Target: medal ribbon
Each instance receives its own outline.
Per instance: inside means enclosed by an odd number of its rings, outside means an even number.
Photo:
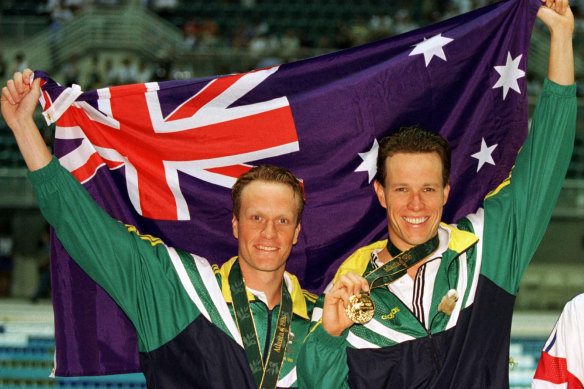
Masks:
[[[292,299],[286,287],[284,280],[282,280],[282,291],[280,307],[275,331],[271,343],[266,365],[263,362],[258,338],[241,271],[238,261],[235,261],[228,277],[229,284],[231,291],[236,321],[243,343],[247,359],[257,386],[261,389],[272,389],[276,388],[277,383],[283,361],[288,340],[292,316]]]
[[[393,258],[382,266],[368,273],[365,277],[369,284],[371,289],[381,287],[389,284],[406,274],[408,268],[416,264],[433,252],[438,248],[439,242],[438,233],[432,238],[424,243],[417,245],[406,251],[402,252],[393,245],[388,238],[387,248]]]

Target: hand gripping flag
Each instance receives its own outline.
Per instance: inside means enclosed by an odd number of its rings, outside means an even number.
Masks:
[[[56,123],[55,155],[79,179],[98,203],[116,219],[135,226],[140,232],[162,238],[165,243],[208,258],[213,263],[221,263],[237,253],[237,244],[231,233],[231,208],[230,188],[237,176],[251,166],[268,163],[286,167],[303,180],[307,199],[299,240],[288,262],[288,269],[297,275],[305,288],[319,292],[332,277],[340,263],[357,248],[386,236],[386,217],[372,189],[378,140],[401,126],[419,124],[448,138],[453,151],[450,198],[443,217],[449,222],[478,208],[485,194],[506,178],[527,132],[528,117],[525,74],[529,39],[539,4],[538,0],[515,0],[495,4],[446,21],[382,41],[318,57],[247,73],[199,79],[122,86],[90,91],[61,87],[40,71],[35,74],[43,79],[41,99],[47,121]],[[131,323],[103,290],[97,286],[72,262],[58,242],[52,246],[53,292],[55,315],[57,376],[88,375],[139,371],[136,339]]]

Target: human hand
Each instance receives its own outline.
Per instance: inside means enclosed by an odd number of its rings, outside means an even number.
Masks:
[[[40,94],[40,79],[36,79],[32,84],[30,80],[33,72],[29,69],[25,69],[22,73],[18,72],[14,74],[13,79],[7,81],[6,86],[2,88],[1,101],[1,111],[4,118],[9,127],[14,131],[18,131],[27,121],[32,121],[34,111],[37,105]]]
[[[345,310],[351,296],[359,294],[363,291],[369,291],[369,286],[365,278],[353,273],[348,273],[339,277],[331,289],[326,293],[323,308],[322,323],[323,327],[330,335],[339,336],[348,328],[355,324],[347,315]]]
[[[564,34],[571,39],[574,28],[574,17],[570,7],[568,0],[541,0],[543,4],[538,11],[537,16],[541,20],[548,26],[552,34],[557,33]]]

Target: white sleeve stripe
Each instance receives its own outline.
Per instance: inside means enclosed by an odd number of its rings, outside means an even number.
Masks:
[[[457,322],[462,306],[467,287],[468,281],[468,257],[465,252],[459,256],[459,275],[458,280],[457,291],[459,298],[450,317],[445,330],[447,330],[455,326]],[[474,269],[476,273],[479,269]]]
[[[415,338],[409,335],[407,335],[387,327],[378,321],[374,319],[363,325],[370,330],[382,336],[398,343],[401,343],[405,341],[414,340]]]
[[[195,304],[201,313],[211,322],[210,316],[201,300],[192,284],[190,279],[178,254],[175,249],[167,246],[167,250],[171,259],[173,265],[185,290],[191,299]]]
[[[360,349],[371,348],[379,348],[381,347],[368,341],[360,337],[359,337],[351,332],[350,331],[346,339],[349,344],[350,344],[356,348]]]
[[[295,384],[297,380],[297,376],[296,367],[294,367],[287,375],[279,380],[276,387],[280,387],[285,388],[290,387],[294,384]]]
[[[477,284],[481,269],[483,252],[484,216],[484,208],[479,208],[475,214],[468,215],[467,217],[473,225],[474,233],[479,239],[476,245],[476,259],[472,282],[470,291],[464,308],[468,307],[474,302],[474,298],[476,293]],[[461,298],[464,298],[464,295],[461,295]]]
[[[214,305],[217,309],[221,318],[234,339],[239,345],[243,347],[243,345],[239,331],[226,303],[218,283],[214,272],[211,266],[207,260],[201,257],[191,254],[194,259],[194,261],[200,276],[207,290]]]

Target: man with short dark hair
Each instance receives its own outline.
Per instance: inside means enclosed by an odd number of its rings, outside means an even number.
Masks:
[[[441,223],[443,208],[449,197],[450,152],[446,141],[438,135],[417,127],[404,128],[380,141],[377,177],[373,185],[379,201],[387,212],[388,238],[357,250],[340,267],[324,298],[322,316],[307,338],[299,359],[299,387],[318,388],[503,388],[509,386],[509,344],[512,310],[521,277],[544,233],[559,193],[572,151],[576,116],[576,105],[572,48],[573,16],[566,0],[551,0],[539,9],[538,16],[551,30],[549,69],[528,136],[518,156],[511,176],[485,198],[483,208],[451,225]]]
[[[233,187],[234,210],[232,220],[233,235],[238,239],[238,256],[230,259],[220,268],[210,265],[206,259],[165,245],[160,239],[139,233],[135,227],[125,225],[113,219],[95,203],[78,181],[51,156],[33,120],[33,114],[40,94],[39,79],[30,82],[32,72],[28,69],[21,73],[16,73],[2,90],[2,114],[13,132],[29,170],[41,211],[70,255],[94,281],[106,290],[132,321],[137,333],[141,367],[149,388],[270,388],[296,386],[296,362],[302,341],[308,332],[315,297],[302,290],[296,278],[285,271],[286,262],[300,232],[304,193],[300,182],[287,170],[273,166],[259,166],[242,175]]]

